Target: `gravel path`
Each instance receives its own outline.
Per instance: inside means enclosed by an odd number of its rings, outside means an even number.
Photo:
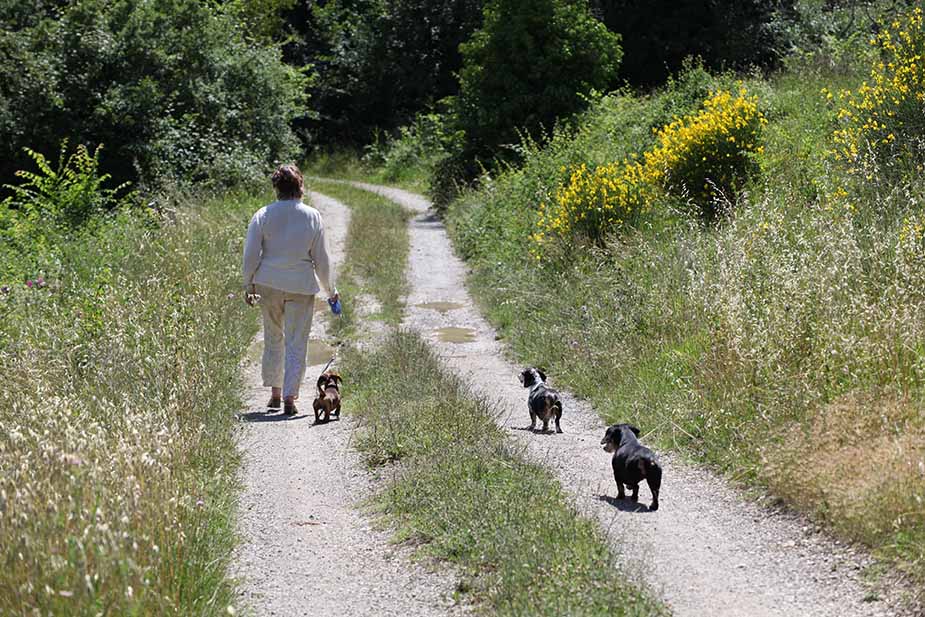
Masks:
[[[867,593],[860,579],[869,558],[819,532],[803,517],[760,506],[705,469],[682,462],[676,457],[663,454],[664,477],[658,512],[613,498],[617,492],[610,470],[610,457],[599,445],[605,426],[589,405],[566,394],[562,424],[565,434],[533,434],[522,429],[529,425],[525,390],[518,382],[519,367],[507,361],[493,329],[483,320],[466,290],[466,266],[454,255],[442,223],[427,211],[429,204],[423,197],[390,188],[358,183],[359,188],[375,191],[419,213],[411,222],[410,291],[405,325],[421,332],[434,345],[450,368],[463,377],[475,393],[495,403],[506,412],[499,420],[530,458],[551,468],[583,512],[598,519],[621,558],[624,568],[661,596],[676,616],[820,616],[843,617],[892,615],[892,609],[883,600],[865,601]],[[438,328],[471,328],[472,342],[454,343],[439,340]],[[459,309],[441,311],[418,306],[436,302],[459,303]],[[641,504],[649,504],[649,489],[643,485],[640,490]]]
[[[253,360],[245,367],[248,392],[248,412],[242,415],[241,448],[245,455],[242,476],[243,489],[239,505],[238,531],[242,539],[233,561],[232,574],[241,580],[242,604],[258,615],[333,617],[368,614],[384,616],[437,616],[460,612],[449,598],[455,582],[453,576],[434,573],[409,559],[409,549],[389,544],[389,533],[374,528],[373,521],[362,513],[360,501],[369,496],[376,484],[349,444],[354,427],[347,408],[344,420],[316,426],[311,408],[315,380],[328,358],[307,370],[298,415],[289,420],[280,413],[264,414],[268,391],[261,385],[259,356],[262,334],[257,335]],[[313,193],[310,200],[324,215],[328,245],[334,265],[342,263],[350,210],[332,199]],[[329,313],[323,304],[315,316],[310,347],[323,337]]]

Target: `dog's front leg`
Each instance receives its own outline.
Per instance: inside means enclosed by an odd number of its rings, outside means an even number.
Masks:
[[[638,501],[638,493],[639,487],[638,483],[634,485],[632,485],[632,492],[631,499],[634,503]]]
[[[618,499],[625,499],[624,487],[621,475],[616,464],[613,467],[613,473],[614,477],[618,490]]]
[[[531,407],[529,410],[530,414],[531,422],[529,429],[532,431],[536,430],[535,429],[535,425],[537,417]]]

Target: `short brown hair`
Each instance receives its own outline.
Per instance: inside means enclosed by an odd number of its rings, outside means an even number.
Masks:
[[[295,164],[286,164],[278,167],[271,177],[272,183],[277,193],[277,197],[281,199],[286,199],[301,198],[303,195],[303,175]]]

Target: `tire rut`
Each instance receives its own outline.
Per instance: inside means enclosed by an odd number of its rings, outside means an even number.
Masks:
[[[237,528],[241,541],[233,559],[232,575],[238,578],[242,604],[256,615],[331,617],[362,614],[433,617],[462,612],[451,600],[454,576],[432,572],[410,558],[410,549],[391,545],[388,532],[375,528],[375,523],[361,511],[362,503],[378,487],[375,478],[367,471],[351,443],[355,427],[347,407],[343,420],[315,426],[311,406],[315,381],[327,358],[307,369],[297,416],[290,419],[279,413],[263,414],[268,394],[260,376],[259,353],[252,353],[251,361],[244,367],[248,399],[239,444],[244,456]],[[313,192],[311,202],[324,216],[327,242],[334,266],[343,264],[345,238],[349,222],[349,209],[334,200]],[[326,322],[330,317],[326,304],[318,303],[309,347],[324,339]],[[259,332],[252,345],[259,350],[263,335]]]

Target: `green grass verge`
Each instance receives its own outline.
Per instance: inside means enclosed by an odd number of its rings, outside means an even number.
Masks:
[[[402,300],[407,290],[404,272],[408,250],[408,237],[407,224],[410,214],[396,203],[378,195],[336,182],[315,181],[310,188],[336,199],[350,208],[351,217],[346,246],[347,259],[339,274],[338,287],[345,300],[344,318],[335,321],[335,334],[341,336],[356,328],[356,315],[349,303],[357,299],[361,293],[367,293],[378,302],[380,308],[377,313],[367,316],[367,319],[380,319],[390,325],[397,326],[401,319],[403,308]]]
[[[421,543],[427,555],[453,562],[462,570],[458,591],[472,594],[485,613],[496,615],[665,615],[661,606],[621,576],[598,526],[579,515],[550,473],[514,454],[493,418],[492,410],[469,394],[462,383],[445,372],[427,344],[414,334],[398,331],[374,352],[348,352],[340,368],[350,386],[345,403],[360,424],[356,444],[371,465],[400,461],[394,481],[373,502],[399,530],[398,539]]]
[[[44,287],[19,285],[0,296],[0,426],[0,615],[120,615],[223,615],[236,598],[225,571],[234,542],[235,471],[239,462],[233,432],[240,401],[239,360],[256,329],[256,314],[246,310],[238,292],[241,243],[248,218],[266,199],[229,194],[221,199],[191,199],[176,206],[177,224],[124,215],[101,220],[92,233],[72,238],[23,263],[41,263],[41,272],[24,272],[29,279],[43,274]]]
[[[664,615],[662,607],[622,579],[597,525],[578,516],[551,474],[513,454],[486,405],[473,400],[461,383],[448,377],[424,341],[409,333],[392,333],[381,347],[372,351],[346,346],[338,366],[347,383],[345,406],[360,424],[356,444],[370,465],[377,466],[400,462],[400,474],[371,502],[398,530],[396,538],[425,544],[423,550],[435,558],[448,560],[461,567],[460,593],[471,593],[485,613],[497,615]],[[407,216],[376,195],[339,184],[317,182],[316,188],[353,208],[345,267],[349,294],[369,293],[395,308],[389,323],[397,323],[401,309],[400,299],[405,289],[403,273],[408,251]],[[358,333],[353,329],[345,332],[348,338]]]

